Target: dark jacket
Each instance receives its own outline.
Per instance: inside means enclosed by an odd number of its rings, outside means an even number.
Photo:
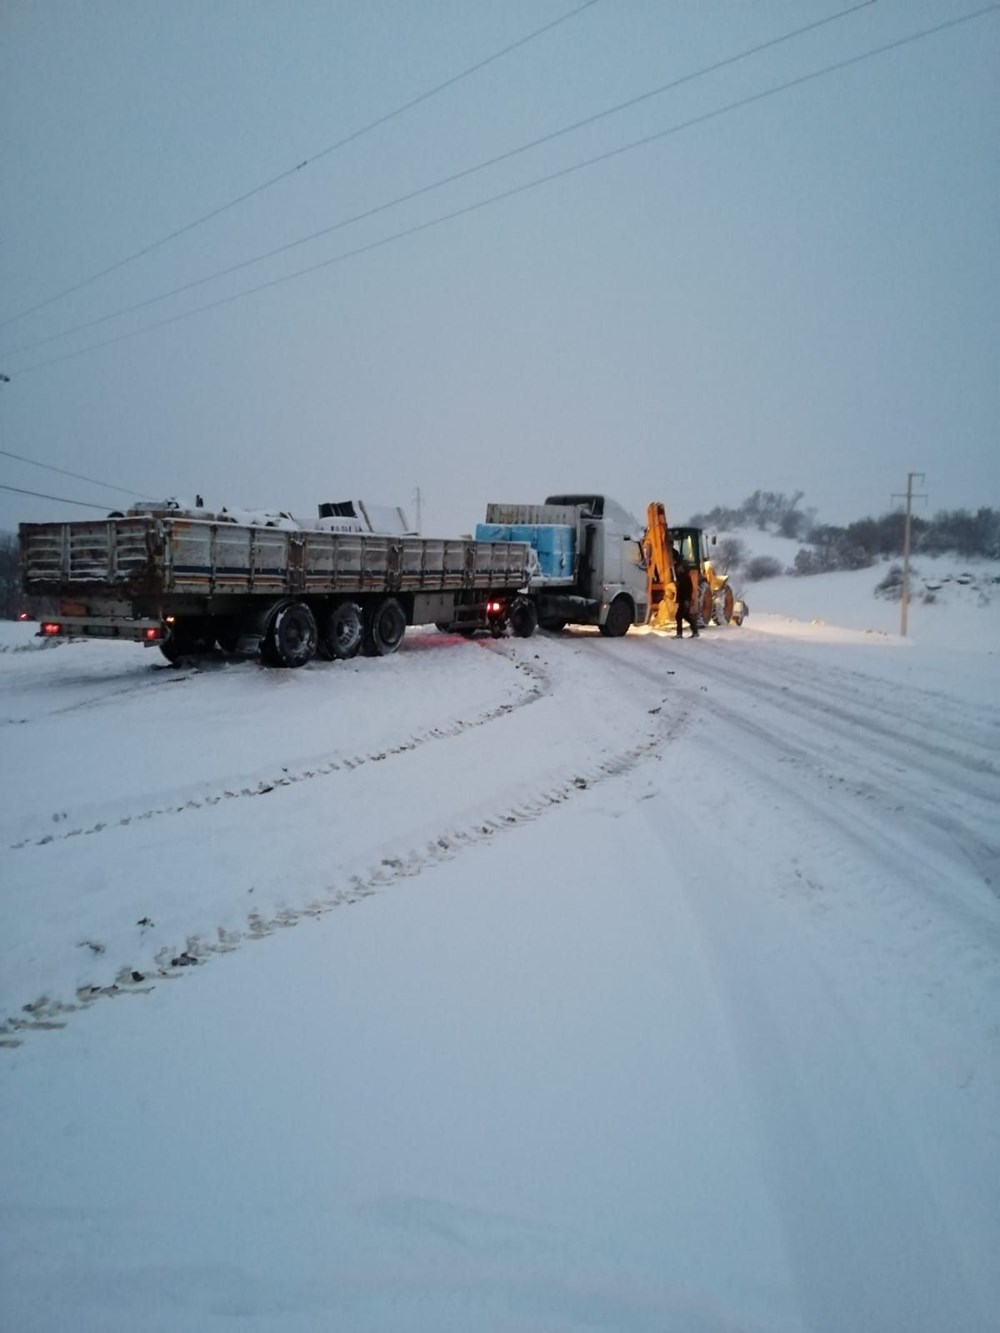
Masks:
[[[690,568],[684,561],[679,561],[675,564],[676,598],[678,605],[686,610],[690,609],[692,597],[691,574]]]

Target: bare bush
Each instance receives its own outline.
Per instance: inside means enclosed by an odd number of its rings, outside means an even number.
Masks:
[[[741,539],[734,537],[722,537],[717,544],[717,562],[723,570],[733,572],[739,570],[745,562],[748,554],[746,545]]]
[[[875,586],[874,595],[893,601],[900,601],[902,596],[903,578],[903,570],[900,564],[892,564],[883,579]]]
[[[748,581],[755,582],[775,577],[781,575],[783,571],[782,563],[773,556],[754,556],[746,566],[745,575]]]

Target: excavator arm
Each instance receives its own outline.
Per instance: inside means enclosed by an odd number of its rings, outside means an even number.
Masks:
[[[663,628],[675,621],[677,608],[676,583],[669,529],[666,518],[664,505],[660,502],[651,502],[647,509],[647,527],[644,537],[643,546],[646,557],[649,622],[654,628]]]

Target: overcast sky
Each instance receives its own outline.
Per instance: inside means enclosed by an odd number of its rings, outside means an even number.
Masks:
[[[831,523],[888,510],[911,470],[926,473],[927,510],[1000,504],[1000,11],[992,12],[768,96],[757,94],[980,9],[984,0],[635,0],[215,0],[4,0],[0,10],[0,321],[0,484],[112,508],[130,497],[8,457],[12,453],[152,497],[203,495],[208,504],[280,508],[311,518],[319,501],[353,497],[414,507],[418,487],[428,535],[469,531],[490,500],[531,501],[557,490],[605,490],[639,514],[656,498],[676,521],[759,488],[797,491]],[[0,530],[24,520],[97,517],[101,512],[0,490]],[[681,85],[435,190],[434,183],[681,78]],[[698,78],[685,76],[852,7],[856,12]],[[159,302],[156,297],[321,231],[325,235]],[[653,135],[651,141],[529,188],[519,188]],[[430,92],[519,41],[519,46],[430,96]],[[196,226],[188,225],[252,190],[253,197]]]

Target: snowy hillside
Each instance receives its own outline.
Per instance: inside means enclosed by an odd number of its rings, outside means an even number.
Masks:
[[[911,563],[911,587],[907,637],[920,645],[969,647],[1000,652],[1000,561],[962,558],[952,554],[935,557],[915,556]],[[894,636],[900,633],[900,602],[875,595],[876,588],[893,566],[902,567],[899,559],[889,559],[865,569],[804,576],[786,574],[750,583],[742,570],[732,575],[733,584],[744,593],[755,617],[759,613]],[[754,529],[745,529],[719,534],[719,540],[736,537],[748,551],[746,564],[755,556],[772,556],[785,571],[791,568],[802,543]]]
[[[870,595],[884,569],[746,584],[750,621],[682,641],[641,630],[615,641],[587,631],[496,642],[411,630],[396,656],[278,671],[221,658],[178,670],[138,644],[39,644],[31,626],[0,625],[0,1072],[7,1150],[0,1159],[0,1324],[27,1333],[248,1329],[258,1333],[565,1333],[570,1330],[700,1333],[989,1330],[1000,1307],[1000,1044],[1000,727],[996,571],[976,570],[976,585],[941,577],[936,603],[914,602],[909,639],[898,639],[898,608]]]

